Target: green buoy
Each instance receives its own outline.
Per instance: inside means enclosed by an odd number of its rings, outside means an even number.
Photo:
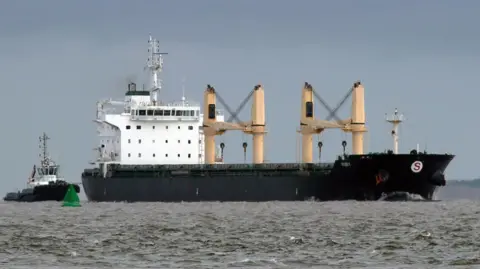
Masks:
[[[66,193],[64,197],[63,204],[62,206],[65,207],[81,207],[79,198],[77,194],[73,185],[71,184],[70,184]]]

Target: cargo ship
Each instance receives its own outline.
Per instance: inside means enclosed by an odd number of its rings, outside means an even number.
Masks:
[[[40,166],[33,165],[33,169],[27,182],[27,187],[20,191],[7,193],[3,201],[28,202],[55,201],[62,201],[70,185],[59,173],[60,169],[60,165],[56,164],[48,155],[47,142],[50,139],[45,132],[39,139],[41,152],[40,155]],[[76,192],[80,193],[80,186],[77,184],[72,184]]]
[[[88,201],[105,202],[121,201],[130,202],[260,201],[347,200],[384,200],[389,194],[408,193],[420,195],[427,200],[432,200],[437,189],[446,183],[444,171],[455,156],[451,154],[433,154],[414,150],[403,154],[398,152],[398,127],[404,117],[397,112],[385,119],[392,124],[393,150],[364,154],[363,137],[367,129],[365,125],[364,86],[359,82],[355,82],[348,93],[335,109],[331,109],[308,82],[302,87],[301,102],[300,128],[296,130],[302,137],[302,160],[297,163],[269,163],[264,160],[264,141],[266,130],[263,86],[257,84],[235,112],[230,108],[210,84],[204,91],[203,107],[182,97],[181,101],[168,103],[159,99],[158,95],[162,88],[160,74],[163,69],[163,54],[160,50],[158,41],[149,36],[147,68],[150,75],[150,85],[138,91],[135,82],[129,82],[123,101],[104,100],[97,103],[97,116],[95,122],[99,136],[96,159],[89,163],[95,167],[83,169],[82,184]],[[347,142],[342,140],[343,152],[331,162],[313,161],[313,136],[331,129],[340,129],[352,135],[352,153],[346,153]],[[253,136],[252,163],[225,164],[223,157],[224,143],[217,144],[215,138],[228,131],[239,131]],[[352,101],[351,118],[341,120],[335,112],[351,96]],[[314,113],[314,99],[318,99],[331,113],[325,120],[316,119]],[[243,122],[236,116],[252,97],[251,120]],[[217,108],[217,99],[231,115],[226,121],[224,112]],[[248,142],[243,142],[243,152],[246,157]],[[319,141],[317,145],[320,153],[323,144]],[[120,109],[115,112],[107,109]]]

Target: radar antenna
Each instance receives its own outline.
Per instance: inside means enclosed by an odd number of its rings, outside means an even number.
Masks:
[[[164,53],[160,52],[159,47],[159,41],[155,39],[150,35],[149,37],[148,44],[149,44],[148,51],[149,54],[145,68],[145,69],[149,69],[150,73],[150,91],[152,95],[152,100],[155,104],[157,101],[157,96],[162,87],[161,83],[163,83],[159,77],[163,69],[163,59],[162,55],[165,55],[169,53]]]
[[[393,126],[391,133],[393,138],[393,150],[394,154],[398,154],[398,142],[399,138],[398,133],[398,126],[404,121],[404,117],[403,114],[399,114],[397,108],[395,108],[395,110],[393,114],[389,115],[385,114],[385,118],[387,122],[391,123]]]
[[[45,132],[44,132],[42,136],[39,137],[39,141],[40,143],[39,147],[41,150],[40,155],[39,153],[41,165],[43,167],[49,166],[51,163],[51,161],[48,154],[47,144],[47,140],[51,139],[49,138]]]

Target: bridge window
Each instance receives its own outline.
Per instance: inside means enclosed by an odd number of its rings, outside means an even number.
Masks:
[[[137,130],[140,130],[141,128],[140,124],[139,126],[138,124],[136,127]]]
[[[130,125],[126,125],[126,129],[128,130],[132,128],[131,127]]]
[[[196,110],[196,116],[199,116],[199,110]]]
[[[155,110],[154,113],[155,116],[163,116],[163,110]]]
[[[190,116],[195,116],[195,111],[194,110],[190,110]]]
[[[193,130],[193,126],[188,126],[188,130]]]
[[[168,110],[164,110],[164,116],[170,116],[171,115],[170,112],[172,111]]]
[[[182,116],[182,111],[181,110],[177,110],[176,112],[176,116]]]
[[[188,157],[189,158],[191,158],[191,154],[189,152]]]
[[[147,110],[147,115],[149,116],[153,116],[154,112],[153,110]]]
[[[139,115],[141,116],[145,116],[146,114],[146,110],[137,110],[139,111]]]

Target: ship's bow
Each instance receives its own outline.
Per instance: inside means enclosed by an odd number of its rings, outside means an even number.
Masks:
[[[453,159],[455,155],[445,154],[372,154],[368,155],[362,155],[352,156],[352,163],[357,173],[361,178],[361,183],[366,190],[369,190],[370,197],[374,199],[378,199],[384,194],[399,192],[403,192],[420,195],[425,199],[432,200],[435,192],[439,187],[446,185],[445,171],[449,164]]]

